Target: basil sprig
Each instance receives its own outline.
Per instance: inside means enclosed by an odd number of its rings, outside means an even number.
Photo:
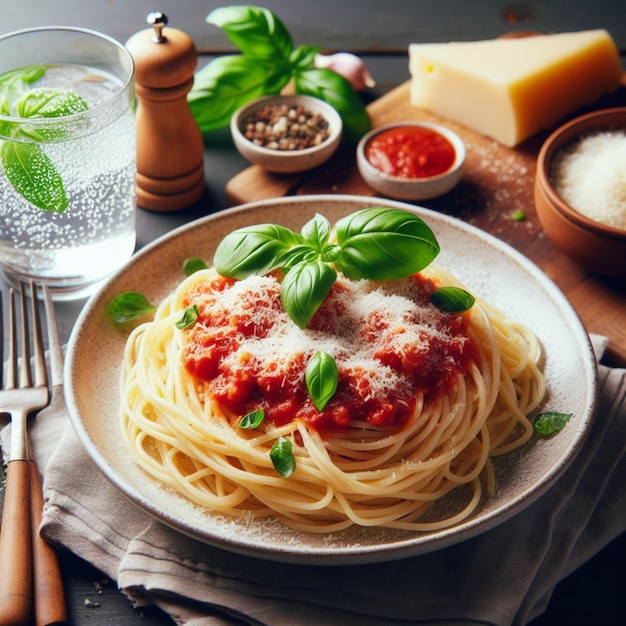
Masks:
[[[183,261],[183,272],[186,276],[190,276],[196,272],[202,270],[207,269],[207,265],[204,260],[198,257],[189,257]]]
[[[187,307],[183,312],[182,317],[174,324],[177,328],[182,330],[191,326],[196,322],[199,316],[199,311],[198,306],[194,304],[194,305]]]
[[[301,328],[307,327],[314,314],[325,299],[336,280],[336,272],[330,264],[320,259],[309,261],[304,261],[297,263],[286,274],[281,285],[281,300],[291,319]]]
[[[338,221],[335,228],[336,243],[330,241],[331,228],[327,219],[317,213],[298,233],[283,226],[268,224],[247,227],[231,232],[218,245],[214,258],[215,269],[222,275],[241,280],[252,275],[263,275],[278,269],[287,272],[281,284],[281,298],[285,309],[292,320],[301,328],[306,327],[334,284],[338,271],[351,279],[385,280],[402,278],[421,271],[431,263],[441,250],[435,236],[427,224],[415,214],[406,211],[382,207],[375,207],[360,210]]]
[[[290,477],[294,472],[296,468],[296,461],[291,441],[283,436],[280,436],[274,443],[271,448],[269,453],[270,459],[275,469],[280,476],[284,478]],[[265,418],[265,412],[260,409],[250,412],[242,417],[238,424],[239,428],[247,430],[253,430],[259,427]]]
[[[60,174],[52,161],[44,152],[38,142],[60,140],[67,134],[62,125],[28,129],[24,124],[5,119],[0,121],[0,135],[6,138],[0,147],[0,158],[6,177],[16,191],[37,208],[62,213],[68,208],[69,202]],[[31,84],[41,77],[46,70],[40,66],[34,66],[13,71],[0,77],[0,115],[13,116],[25,119],[36,119],[57,118],[81,112],[89,108],[85,100],[73,91],[47,88],[29,89]]]
[[[270,458],[274,467],[280,476],[284,478],[287,478],[293,474],[296,468],[296,462],[292,447],[292,442],[283,436],[280,436],[273,445],[270,451]]]
[[[265,60],[270,63],[277,58],[283,58],[289,56],[293,49],[292,39],[287,29],[280,19],[268,9],[252,6],[229,6],[215,9],[207,16],[206,21],[223,29],[229,38],[240,50],[243,54]]]
[[[440,252],[440,247],[433,232],[427,224],[415,214],[401,210],[378,207],[358,211],[338,221],[336,225],[337,242],[341,250],[341,257],[336,260],[337,269],[350,279],[386,280],[403,278],[420,271],[429,265]]]
[[[265,413],[263,410],[259,409],[250,412],[245,415],[241,418],[239,423],[239,427],[243,429],[256,429],[263,421],[265,417]]]
[[[348,80],[331,70],[314,68],[315,55],[320,51],[319,47],[307,45],[294,47],[292,37],[282,21],[271,10],[253,6],[229,6],[216,9],[207,16],[206,21],[222,29],[241,54],[218,57],[196,73],[193,87],[188,96],[190,110],[203,133],[227,126],[234,112],[243,105],[263,95],[278,94],[293,78],[296,92],[318,97],[332,105],[341,115],[344,127],[344,134],[355,141],[371,129],[371,121],[364,104]]]
[[[572,417],[574,415],[570,413],[552,412],[538,414],[534,420],[533,425],[535,432],[544,437],[549,437],[562,430]]]
[[[328,402],[334,395],[337,389],[339,375],[337,365],[333,357],[329,354],[323,351],[319,351],[309,360],[305,372],[305,381],[308,392],[314,404],[319,411],[323,410]]]
[[[475,300],[474,296],[470,294],[462,288],[451,286],[444,286],[435,290],[431,296],[431,301],[435,306],[441,310],[452,313],[459,313],[470,309],[474,304]]]
[[[345,77],[327,68],[310,68],[295,75],[295,89],[297,93],[316,97],[325,101],[336,109],[340,115],[348,137],[358,139],[369,131],[372,126],[371,119],[359,95]]]
[[[119,294],[111,301],[107,309],[108,314],[113,321],[119,324],[123,324],[138,319],[155,311],[156,307],[148,301],[145,295],[138,292],[131,291]]]

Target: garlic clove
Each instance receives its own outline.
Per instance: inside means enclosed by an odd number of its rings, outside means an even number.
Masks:
[[[314,62],[315,67],[330,69],[345,77],[357,91],[367,88],[373,88],[376,84],[368,69],[362,60],[357,56],[353,54],[345,52],[341,52],[329,55],[316,54]]]

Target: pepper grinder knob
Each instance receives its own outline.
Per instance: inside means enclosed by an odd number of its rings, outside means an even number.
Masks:
[[[204,146],[201,132],[187,104],[187,95],[192,88],[197,61],[197,51],[190,37],[182,31],[169,27],[167,16],[159,11],[148,15],[147,22],[151,27],[135,34],[125,43],[135,62],[137,161],[136,189],[138,206],[151,211],[168,212],[184,209],[196,202],[204,192]]]
[[[165,41],[165,39],[162,34],[163,28],[167,25],[168,21],[167,17],[164,13],[160,12],[152,12],[147,17],[147,23],[153,26],[155,33],[152,40],[156,43],[161,43]]]

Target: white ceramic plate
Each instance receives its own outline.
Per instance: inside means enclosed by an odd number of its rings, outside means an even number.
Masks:
[[[85,448],[102,471],[128,498],[164,523],[196,539],[229,550],[266,559],[304,563],[359,563],[398,559],[439,549],[479,534],[520,512],[552,485],[577,453],[591,424],[596,398],[596,365],[587,333],[566,299],[547,277],[524,257],[495,238],[456,219],[403,203],[358,197],[329,195],[289,198],[251,203],[210,216],[176,230],[143,249],[88,302],[75,327],[69,342],[65,381],[71,420]],[[525,322],[537,333],[544,350],[548,391],[545,409],[574,413],[574,418],[557,437],[533,440],[520,452],[502,458],[497,467],[497,492],[471,518],[447,530],[420,534],[382,529],[358,528],[346,533],[315,535],[291,530],[274,520],[247,522],[230,519],[197,506],[153,480],[136,465],[121,438],[118,416],[118,379],[125,338],[108,317],[105,309],[113,296],[132,289],[143,293],[153,302],[159,302],[182,278],[182,261],[189,256],[200,256],[210,263],[217,243],[229,232],[245,225],[272,222],[298,229],[318,211],[332,222],[363,207],[381,204],[415,211],[433,228],[442,248],[437,263],[453,271],[470,289],[496,304],[512,318]]]

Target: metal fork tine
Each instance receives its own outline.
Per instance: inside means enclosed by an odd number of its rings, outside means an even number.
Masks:
[[[42,335],[42,331],[41,318],[39,312],[36,289],[34,284],[31,280],[30,285],[30,294],[32,329],[33,350],[34,376],[34,384],[38,386],[41,385],[47,385],[47,378],[45,356]]]
[[[32,381],[30,359],[30,350],[29,325],[27,314],[24,290],[23,286],[18,290],[19,296],[19,304],[21,323],[21,350],[20,387],[23,388],[32,386]]]
[[[4,299],[2,291],[0,291],[0,344],[2,347],[2,357],[0,365],[0,388],[4,388],[4,323]]]
[[[16,311],[15,298],[15,291],[12,286],[9,290],[8,322],[9,338],[9,343],[6,378],[7,378],[5,388],[8,389],[13,389],[17,387],[17,354],[16,350],[17,342],[17,334],[15,318]]]
[[[63,383],[63,352],[59,334],[58,326],[54,307],[47,285],[42,284],[42,290],[45,307],[47,326],[48,343],[50,358],[50,379],[52,390]]]

